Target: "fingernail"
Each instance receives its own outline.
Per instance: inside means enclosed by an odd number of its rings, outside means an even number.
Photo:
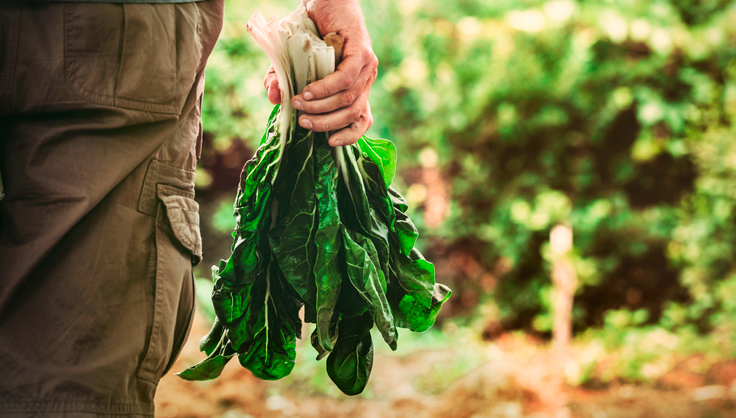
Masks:
[[[303,110],[303,106],[298,100],[294,100],[296,101],[293,101],[293,107],[299,110]]]
[[[310,92],[305,92],[303,95],[304,99],[307,100],[312,100],[314,97],[312,93]]]
[[[335,147],[344,145],[342,140],[335,140],[333,143],[334,148]]]
[[[313,126],[311,122],[307,119],[306,118],[302,118],[300,121],[301,126],[307,129],[309,129],[311,130]]]

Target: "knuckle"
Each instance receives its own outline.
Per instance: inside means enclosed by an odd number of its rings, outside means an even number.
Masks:
[[[351,124],[352,122],[356,122],[359,120],[362,113],[360,109],[357,107],[353,107],[355,108],[350,109],[349,116]]]
[[[373,118],[372,116],[368,116],[364,119],[366,119],[366,130],[372,126],[373,122]]]
[[[341,82],[341,86],[345,89],[349,88],[353,84],[353,80],[351,76],[347,75],[346,75],[342,78]]]
[[[316,88],[311,92],[316,96],[314,97],[319,97],[323,98],[329,96],[330,92],[328,88],[324,86],[319,87],[321,88]]]
[[[347,91],[349,92],[344,93],[343,97],[342,106],[346,107],[350,105],[355,101],[356,97],[355,98],[355,93],[351,91]]]
[[[318,132],[323,132],[329,130],[324,121],[320,120],[316,120],[312,119],[312,130]]]

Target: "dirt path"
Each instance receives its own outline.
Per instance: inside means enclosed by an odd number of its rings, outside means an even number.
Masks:
[[[614,385],[602,390],[590,390],[562,387],[555,375],[553,362],[545,348],[519,337],[508,336],[496,342],[472,348],[483,353],[469,361],[450,348],[430,348],[397,355],[386,351],[377,350],[372,377],[365,394],[357,397],[345,397],[334,388],[324,372],[324,365],[308,358],[300,359],[293,375],[279,382],[261,382],[233,361],[219,378],[209,382],[186,382],[170,374],[162,379],[156,398],[156,416],[163,418],[184,417],[265,418],[277,417],[322,418],[381,418],[406,417],[429,418],[703,418],[736,418],[736,406],[733,395],[725,386],[713,385],[693,388],[693,380],[670,389],[623,385]],[[199,337],[207,333],[208,327],[203,317],[197,317],[188,342],[174,369],[181,370],[203,358],[197,347]],[[704,381],[695,379],[695,385],[701,385]]]

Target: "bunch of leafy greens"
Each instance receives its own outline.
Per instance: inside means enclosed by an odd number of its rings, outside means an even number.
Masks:
[[[231,257],[212,269],[215,283],[212,298],[217,317],[210,333],[201,340],[200,347],[209,357],[178,375],[187,380],[216,379],[232,356],[259,378],[273,380],[287,376],[294,367],[296,338],[301,338],[300,308],[304,307],[304,320],[317,325],[310,339],[320,358],[327,356],[327,372],[335,384],[347,395],[362,393],[372,369],[373,347],[370,330],[375,325],[390,348],[397,349],[397,326],[419,332],[427,330],[433,323],[442,304],[450,297],[450,289],[434,282],[434,268],[414,246],[419,233],[406,213],[408,203],[390,185],[395,172],[396,151],[391,141],[363,137],[354,145],[332,148],[327,143],[328,134],[309,131],[296,124],[297,113],[290,107],[290,99],[308,84],[335,71],[334,48],[325,44],[303,6],[283,20],[266,22],[258,12],[248,23],[248,29],[267,53],[277,73],[283,104],[274,108],[255,156],[244,166],[234,208],[237,221]]]

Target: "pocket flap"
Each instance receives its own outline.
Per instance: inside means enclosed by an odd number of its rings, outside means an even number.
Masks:
[[[172,231],[181,244],[191,252],[193,265],[200,264],[202,257],[202,242],[199,224],[199,204],[191,198],[184,195],[191,193],[174,187],[161,184],[157,184],[156,196],[163,202]]]

